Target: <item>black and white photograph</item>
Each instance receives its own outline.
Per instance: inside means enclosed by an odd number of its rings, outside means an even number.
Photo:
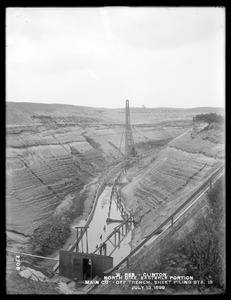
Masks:
[[[5,176],[6,180],[5,209],[6,254],[5,279],[6,294],[25,295],[122,295],[221,295],[226,293],[226,191],[225,182],[226,106],[225,102],[226,74],[226,8],[221,6],[161,6],[29,7],[5,7],[5,110],[6,114],[5,131],[6,139]]]

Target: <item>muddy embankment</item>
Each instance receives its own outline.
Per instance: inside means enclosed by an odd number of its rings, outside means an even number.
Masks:
[[[29,103],[12,103],[7,103],[6,147],[6,229],[10,232],[18,233],[28,237],[54,214],[64,214],[68,211],[75,211],[77,216],[82,214],[85,204],[90,210],[92,190],[89,184],[101,174],[107,171],[109,166],[113,166],[117,160],[118,150],[121,140],[125,115],[125,109],[101,109],[64,105],[52,105]],[[194,110],[160,109],[131,109],[131,121],[133,125],[134,139],[139,153],[151,150],[154,156],[169,142],[189,129],[191,125],[192,116],[198,113],[198,109]],[[140,214],[136,212],[139,205],[139,189],[134,189],[134,205],[130,203],[129,197],[127,202],[138,221],[154,204],[148,203],[148,210],[145,201]],[[147,176],[143,181],[143,186],[149,185],[152,178]],[[159,198],[159,202],[171,194],[171,189]],[[158,159],[160,165],[165,156],[164,151]],[[171,147],[178,151],[176,146],[169,146],[165,151],[170,151]],[[121,146],[121,151],[124,151],[124,141]],[[149,224],[140,226],[147,229]],[[15,240],[12,233],[10,239]],[[155,166],[157,174],[159,169]],[[129,185],[126,189],[130,189]]]
[[[194,123],[193,127],[171,141],[153,158],[149,157],[144,161],[132,167],[128,172],[126,176],[129,183],[121,190],[123,200],[134,216],[136,227],[133,232],[132,243],[132,249],[146,236],[154,230],[185,200],[203,181],[207,179],[214,170],[224,163],[224,145],[225,141],[224,132],[224,125]]]

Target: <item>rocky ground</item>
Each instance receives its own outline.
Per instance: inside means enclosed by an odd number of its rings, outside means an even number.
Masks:
[[[68,278],[52,274],[51,272],[47,271],[47,268],[36,266],[25,261],[21,261],[20,270],[16,270],[16,262],[14,256],[8,256],[7,262],[6,283],[6,290],[7,294],[82,294],[85,284],[77,283],[72,281]]]

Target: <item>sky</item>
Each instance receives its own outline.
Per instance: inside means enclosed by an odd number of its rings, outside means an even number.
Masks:
[[[116,108],[125,106],[125,100],[129,99],[130,107],[172,107],[185,108],[209,106],[216,107],[225,107],[225,9],[218,7],[132,7],[58,8],[51,7],[31,8],[14,8],[8,7],[6,11],[6,101],[21,102],[52,103],[60,103],[84,106]]]

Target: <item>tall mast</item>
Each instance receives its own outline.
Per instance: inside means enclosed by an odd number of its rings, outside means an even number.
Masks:
[[[130,158],[136,156],[136,152],[135,149],[133,136],[130,119],[130,115],[129,100],[126,100],[126,108],[125,125],[125,161],[128,161],[129,159]]]

